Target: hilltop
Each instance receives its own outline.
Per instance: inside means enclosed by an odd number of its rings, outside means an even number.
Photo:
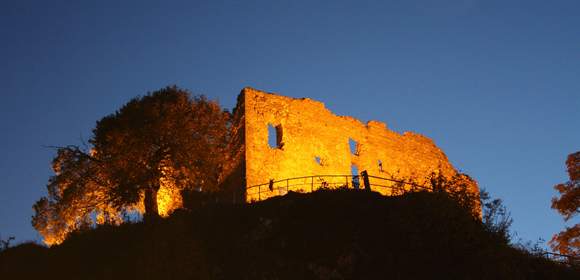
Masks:
[[[257,203],[241,205],[207,205],[177,212],[154,224],[135,223],[118,226],[105,226],[73,234],[63,244],[49,248],[26,243],[0,253],[0,278],[5,279],[384,279],[430,279],[434,278],[459,279],[580,279],[580,272],[511,247],[499,237],[485,230],[482,224],[442,193],[418,192],[395,197],[384,197],[377,193],[349,190],[321,191],[305,194],[292,193]]]

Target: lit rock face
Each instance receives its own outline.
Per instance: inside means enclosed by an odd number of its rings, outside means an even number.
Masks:
[[[306,98],[298,99],[267,93],[250,88],[244,88],[239,96],[234,119],[234,126],[238,135],[234,144],[236,153],[232,155],[229,176],[225,181],[229,184],[246,187],[245,200],[249,202],[262,200],[272,196],[284,194],[288,189],[307,192],[322,186],[337,187],[353,183],[346,177],[333,177],[309,178],[283,181],[288,178],[317,175],[350,175],[355,167],[360,174],[365,169],[371,177],[371,185],[394,185],[390,182],[372,178],[372,176],[407,180],[412,179],[419,184],[426,184],[429,176],[434,172],[449,178],[457,173],[443,152],[428,138],[412,132],[399,133],[389,130],[383,122],[371,121],[365,124],[351,117],[337,116],[327,109],[323,103]],[[391,193],[389,188],[372,188],[386,195]],[[275,127],[276,135],[269,135],[269,126]],[[269,137],[276,137],[276,145],[269,144]],[[275,182],[272,187],[267,184],[271,179]],[[266,184],[258,188],[258,184]],[[238,152],[245,149],[245,153]],[[473,188],[477,189],[475,182]]]

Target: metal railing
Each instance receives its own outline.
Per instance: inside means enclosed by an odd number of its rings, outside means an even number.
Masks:
[[[546,258],[555,262],[561,263],[565,265],[571,266],[580,267],[580,257],[576,256],[560,254],[559,253],[547,252],[543,252],[542,255]]]
[[[433,189],[416,183],[393,179],[367,175],[363,173],[363,175],[316,175],[288,178],[269,182],[251,186],[246,189],[246,195],[259,201],[274,196],[284,195],[290,191],[299,192],[312,192],[321,189],[330,188],[328,189],[343,187],[354,189],[361,189],[377,191],[383,194],[390,195],[401,195],[405,193],[423,190],[431,190]]]

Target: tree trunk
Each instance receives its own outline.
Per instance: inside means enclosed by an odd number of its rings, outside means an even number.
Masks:
[[[144,219],[146,222],[151,221],[157,220],[159,217],[158,206],[157,199],[158,187],[150,187],[145,190],[144,204],[145,208]]]

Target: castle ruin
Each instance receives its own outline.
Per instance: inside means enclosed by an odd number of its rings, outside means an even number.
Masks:
[[[256,201],[283,194],[290,190],[307,192],[321,186],[332,187],[349,185],[349,181],[340,176],[332,177],[336,174],[351,174],[366,171],[373,181],[375,177],[405,179],[414,178],[419,183],[426,183],[425,179],[435,172],[449,178],[457,173],[443,152],[428,138],[419,134],[408,132],[401,134],[388,129],[385,123],[371,120],[365,124],[352,117],[335,115],[320,102],[306,98],[297,99],[260,91],[252,88],[244,88],[238,98],[238,103],[234,111],[233,135],[230,149],[232,153],[223,180],[226,188],[236,189],[246,202]],[[373,189],[385,195],[390,195],[388,188]],[[321,176],[319,180],[314,181],[314,175]],[[476,191],[478,186],[474,185],[472,191]],[[370,182],[377,184],[384,184],[380,182]],[[289,182],[288,178],[296,178]],[[350,184],[356,186],[356,182]]]

